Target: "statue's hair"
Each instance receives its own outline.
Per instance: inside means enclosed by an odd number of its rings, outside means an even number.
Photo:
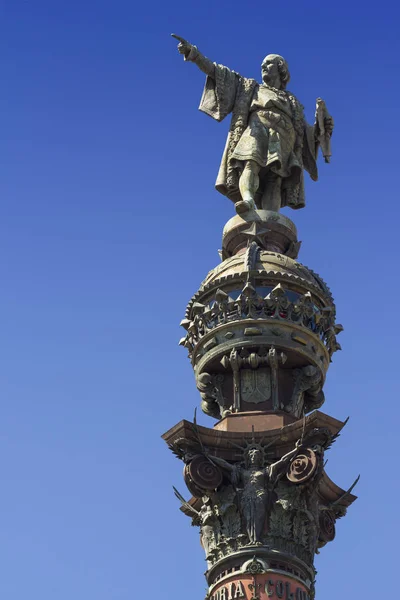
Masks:
[[[278,61],[277,62],[278,70],[280,77],[282,88],[282,89],[286,89],[286,87],[290,80],[290,74],[287,62],[282,58],[284,57],[279,57]]]

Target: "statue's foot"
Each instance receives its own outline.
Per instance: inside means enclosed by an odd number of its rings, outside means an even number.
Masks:
[[[250,542],[245,545],[247,546],[263,546],[263,543],[259,541],[250,541]]]
[[[255,210],[256,206],[253,200],[241,200],[243,201],[236,202],[235,205],[236,212],[239,214],[243,214],[251,210]]]

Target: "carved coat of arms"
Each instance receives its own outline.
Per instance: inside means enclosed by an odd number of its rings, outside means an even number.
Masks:
[[[244,369],[240,371],[241,379],[241,397],[244,402],[257,404],[268,400],[271,396],[271,383],[270,368],[259,368],[257,369]]]

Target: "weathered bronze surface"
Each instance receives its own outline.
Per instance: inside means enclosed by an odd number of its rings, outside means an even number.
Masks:
[[[315,123],[311,126],[306,123],[302,104],[286,87],[290,79],[288,64],[282,56],[274,54],[266,55],[261,66],[262,83],[244,77],[232,70],[211,61],[199,52],[198,48],[176,35],[179,41],[178,50],[186,60],[194,63],[207,77],[200,105],[202,111],[219,122],[232,113],[231,124],[216,183],[216,189],[235,202],[236,211],[241,214],[257,208],[278,212],[283,205],[296,209],[302,208],[305,202],[303,170],[307,171],[314,181],[319,177],[316,162],[319,146],[327,163],[331,159],[330,139],[333,129],[333,120],[327,110],[325,102],[319,97],[316,102]]]
[[[341,348],[336,338],[344,328],[337,321],[333,294],[320,276],[297,260],[300,244],[294,223],[278,211],[284,204],[298,209],[304,205],[303,169],[316,179],[316,154],[320,146],[328,163],[331,155],[330,140],[334,124],[322,99],[317,99],[316,122],[312,128],[305,123],[302,107],[294,95],[285,90],[290,75],[285,60],[277,55],[268,55],[262,64],[262,85],[206,59],[196,47],[179,37],[179,51],[208,75],[200,109],[219,121],[232,112],[231,125],[216,188],[235,202],[237,214],[223,227],[221,263],[210,271],[190,301],[181,324],[185,332],[179,344],[186,348],[193,368],[203,412],[217,420],[213,428],[199,426],[196,422],[181,421],[162,436],[172,451],[184,464],[184,480],[192,496],[187,499],[175,488],[183,512],[198,527],[207,562],[208,598],[215,600],[278,598],[313,599],[315,590],[314,555],[336,536],[336,524],[356,498],[351,492],[358,480],[346,491],[333,483],[325,471],[325,454],[346,424],[317,410],[325,401],[323,386],[334,353]]]
[[[231,413],[252,410],[284,410],[298,419],[304,413],[320,407],[324,403],[323,384],[332,356],[340,347],[337,337],[344,327],[336,323],[336,310],[330,290],[319,276],[290,257],[264,250],[253,240],[210,272],[188,305],[185,317],[181,323],[186,333],[180,343],[187,349],[195,374],[204,412],[218,419]]]

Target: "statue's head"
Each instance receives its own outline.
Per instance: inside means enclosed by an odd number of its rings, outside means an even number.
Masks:
[[[250,466],[260,466],[260,468],[263,464],[263,453],[261,449],[255,448],[250,448],[247,452],[247,464]]]
[[[262,79],[265,84],[281,89],[285,89],[290,79],[290,75],[288,65],[286,61],[282,56],[275,54],[269,54],[264,59],[261,66],[262,72]]]

